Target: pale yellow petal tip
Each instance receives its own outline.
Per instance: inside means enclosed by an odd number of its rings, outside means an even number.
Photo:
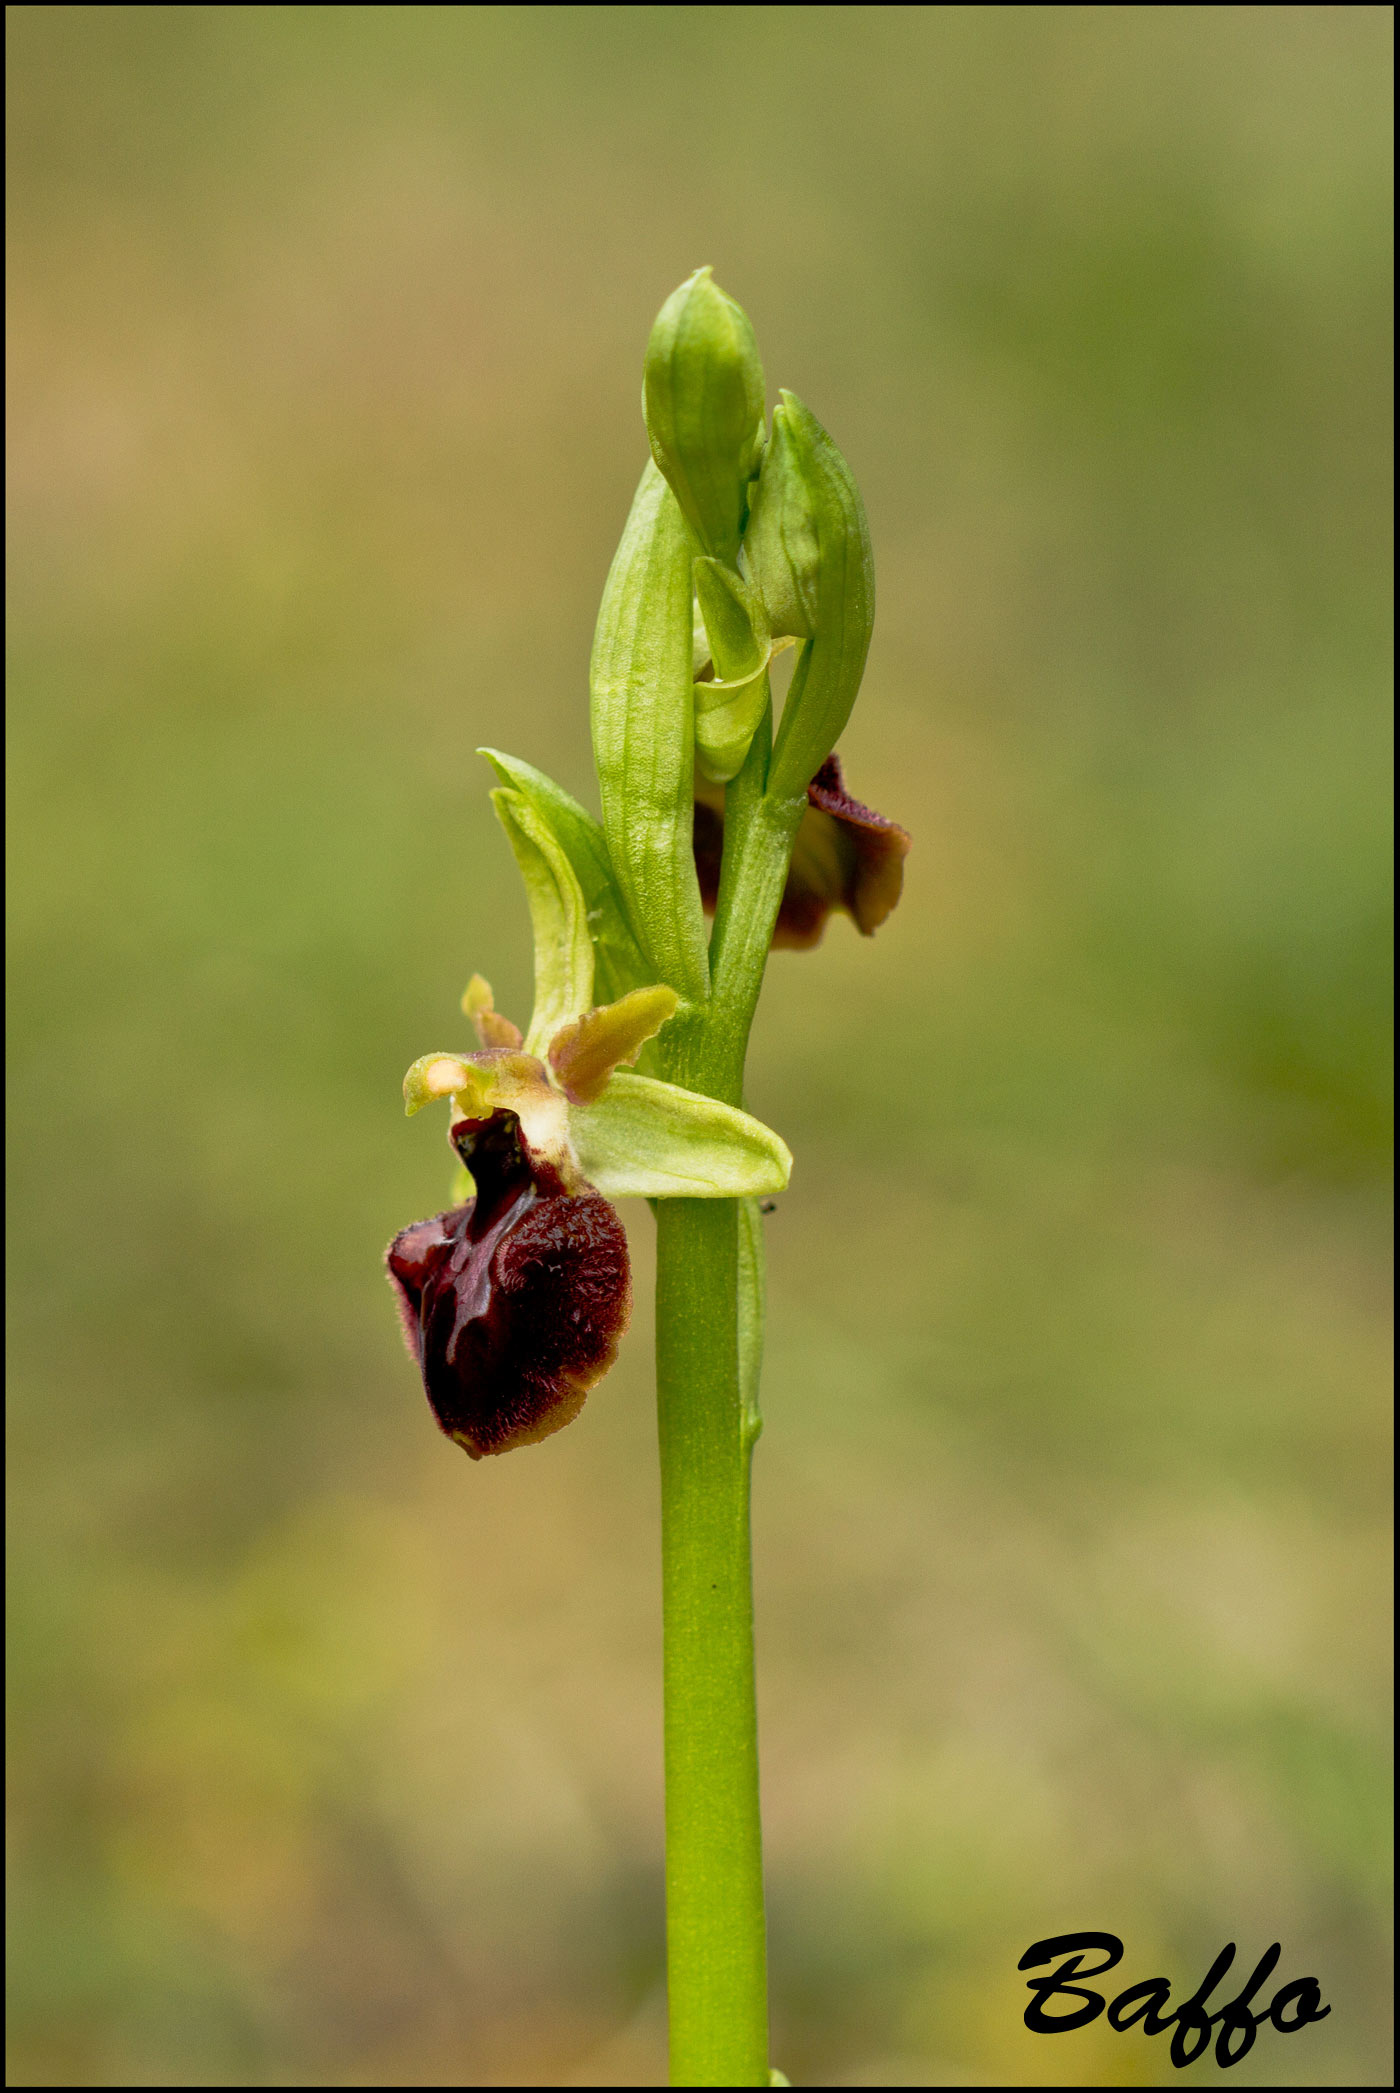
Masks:
[[[514,1023],[495,1010],[493,993],[490,985],[480,974],[474,974],[463,994],[460,1007],[472,1023],[482,1047],[517,1049],[522,1043],[522,1034]]]
[[[680,1005],[681,999],[677,991],[665,984],[655,984],[631,990],[611,1006],[602,1006],[616,1013],[634,1013],[638,1022],[649,1021],[657,1032],[674,1016]]]
[[[491,986],[479,973],[474,973],[461,997],[461,1009],[466,1016],[474,1020],[480,1012],[494,1010],[494,998]]]
[[[458,1057],[447,1054],[430,1054],[415,1061],[404,1078],[403,1089],[407,1116],[412,1116],[427,1104],[453,1095],[473,1083],[475,1072]]]

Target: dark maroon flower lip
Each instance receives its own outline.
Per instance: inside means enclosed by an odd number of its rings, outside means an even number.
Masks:
[[[591,1186],[570,1194],[552,1165],[529,1148],[515,1114],[501,1109],[485,1120],[456,1122],[451,1138],[474,1177],[475,1199],[404,1229],[387,1251],[388,1272],[398,1295],[408,1345],[419,1365],[428,1398],[441,1429],[476,1459],[543,1439],[570,1422],[613,1362],[631,1312],[630,1272],[625,1233],[613,1207]]]
[[[849,914],[863,935],[872,935],[898,904],[903,884],[903,862],[912,841],[907,830],[856,800],[845,788],[839,757],[832,753],[807,788],[808,804],[798,834],[772,940],[774,949],[811,949],[821,941],[828,917],[835,908]],[[722,857],[724,788],[697,778],[694,839],[695,857],[703,904],[708,912],[716,906]]]

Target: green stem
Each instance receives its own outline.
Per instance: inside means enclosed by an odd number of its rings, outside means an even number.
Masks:
[[[714,1094],[734,1103],[741,1102],[747,1044],[793,844],[807,802],[774,801],[766,796],[756,803],[731,853],[727,850],[711,951],[713,982],[710,1022],[707,1026],[707,1068]]]
[[[749,1514],[750,1431],[742,1407],[738,1347],[738,1207],[733,1201],[670,1200],[658,1203],[657,1368],[662,1504],[668,1957],[672,2085],[761,2087],[768,2084],[765,1926],[759,1805]]]
[[[668,1950],[672,2085],[768,2086],[765,1930],[758,1775],[749,1507],[751,1451],[760,1427],[756,1393],[763,1335],[761,1222],[748,1202],[670,1200],[657,1202],[657,1366],[663,1561]],[[727,797],[725,854],[712,948],[712,995],[702,1014],[664,1047],[666,1076],[734,1104],[741,1103],[746,1046],[801,809],[764,796],[772,726],[766,722]]]

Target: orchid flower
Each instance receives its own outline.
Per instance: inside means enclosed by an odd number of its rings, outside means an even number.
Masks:
[[[449,1139],[462,1171],[457,1205],[399,1233],[386,1255],[408,1338],[438,1424],[475,1459],[537,1441],[569,1423],[613,1361],[631,1309],[626,1235],[609,1202],[624,1197],[738,1198],[779,1191],[787,1185],[792,1157],[780,1138],[744,1111],[631,1068],[645,1044],[675,1016],[681,998],[666,984],[641,985],[605,1005],[593,1005],[594,951],[583,890],[564,849],[522,792],[502,787],[493,796],[525,879],[535,935],[535,1010],[527,1034],[496,1010],[489,983],[474,975],[461,1001],[480,1043],[472,1052],[433,1052],[414,1062],[403,1083],[407,1112],[445,1098],[450,1104]]]
[[[807,807],[801,818],[771,940],[773,949],[808,950],[820,943],[829,915],[838,910],[849,915],[863,935],[872,936],[898,904],[903,884],[903,861],[910,847],[910,834],[900,825],[856,800],[845,786],[839,756],[831,754],[806,789]],[[707,913],[714,913],[719,890],[724,838],[724,791],[699,774],[695,782],[694,853],[702,900]]]

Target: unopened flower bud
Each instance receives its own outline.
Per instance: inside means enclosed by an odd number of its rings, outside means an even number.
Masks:
[[[818,610],[821,552],[817,523],[817,505],[800,428],[795,429],[785,393],[782,404],[774,411],[772,433],[753,498],[743,552],[743,568],[762,597],[773,630],[806,640],[814,635]]]
[[[874,598],[873,567],[864,507],[847,463],[813,414],[791,393],[784,391],[773,417],[773,435],[764,458],[743,543],[742,570],[761,595],[773,632],[809,641],[789,694],[769,779],[770,791],[800,795],[834,748],[848,718],[861,682],[873,624]]]
[[[737,556],[749,485],[764,447],[764,378],[751,325],[743,310],[714,284],[710,267],[704,267],[680,286],[664,304],[651,331],[644,368],[643,409],[653,458],[670,485],[689,524],[707,554],[732,564]]]

